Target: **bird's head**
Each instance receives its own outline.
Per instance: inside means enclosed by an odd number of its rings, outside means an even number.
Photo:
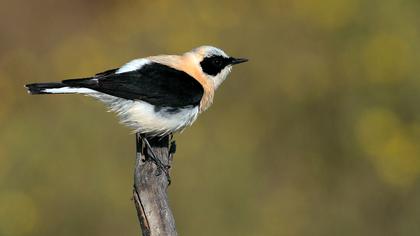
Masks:
[[[194,54],[198,61],[200,67],[207,79],[211,80],[216,88],[224,81],[231,70],[233,65],[241,63],[248,61],[248,59],[242,58],[236,58],[228,56],[224,51],[218,48],[210,46],[202,46],[192,50],[190,53]]]

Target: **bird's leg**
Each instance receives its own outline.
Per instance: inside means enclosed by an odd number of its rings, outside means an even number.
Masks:
[[[157,158],[154,152],[153,151],[151,146],[146,137],[142,137],[143,140],[149,150],[150,154],[150,156],[149,156],[156,165],[158,167],[158,171],[156,175],[157,176],[159,176],[161,174],[162,170],[165,174],[170,185],[171,181],[171,178],[170,178],[168,170],[170,166],[168,165],[163,164],[161,160]]]

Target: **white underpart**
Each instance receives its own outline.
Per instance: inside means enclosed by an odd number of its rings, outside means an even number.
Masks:
[[[43,92],[45,92],[55,94],[64,94],[68,93],[72,94],[75,93],[84,94],[93,93],[97,93],[97,92],[91,89],[85,88],[79,88],[65,87],[61,87],[63,88],[58,88],[44,89]]]
[[[115,72],[117,74],[132,71],[140,69],[140,68],[146,64],[150,63],[151,61],[148,59],[143,58],[139,59],[136,59],[131,61],[127,63],[121,67]]]
[[[131,105],[128,110],[124,111],[125,115],[127,115],[128,122],[136,121],[137,125],[137,131],[160,134],[167,134],[171,132],[175,132],[183,129],[187,126],[194,122],[197,117],[198,113],[198,107],[181,108],[176,112],[168,112],[168,108],[163,108],[159,111],[155,111],[155,106],[143,101],[134,101]]]
[[[176,111],[171,111],[171,108],[165,108],[155,109],[155,106],[143,101],[136,101],[124,99],[101,93],[91,94],[90,95],[100,100],[109,106],[111,111],[116,112],[120,119],[121,123],[133,129],[134,132],[148,133],[150,135],[165,135],[174,132],[181,131],[195,121],[199,112],[199,108],[196,106],[191,106],[177,109]]]

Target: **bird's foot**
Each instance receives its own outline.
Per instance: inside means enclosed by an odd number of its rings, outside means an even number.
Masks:
[[[159,159],[158,159],[153,151],[151,146],[147,139],[147,138],[144,137],[142,138],[147,147],[147,148],[149,151],[150,155],[145,155],[151,159],[146,158],[146,160],[150,160],[154,162],[156,164],[157,168],[156,176],[160,176],[162,173],[162,171],[165,175],[167,179],[168,183],[168,186],[171,182],[171,179],[169,173],[170,165],[166,165]]]

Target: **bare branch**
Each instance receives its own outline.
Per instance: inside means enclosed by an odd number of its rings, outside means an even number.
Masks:
[[[138,132],[136,135],[136,144],[137,148],[134,178],[134,183],[133,198],[136,208],[138,217],[142,231],[143,236],[159,236],[157,235],[173,236],[177,235],[174,218],[168,203],[167,190],[168,184],[169,182],[164,172],[158,169],[155,163],[150,158],[150,151],[144,144]],[[170,145],[175,145],[174,142],[170,144],[170,140],[169,136],[161,138],[148,138],[148,140],[156,157],[165,165],[170,166],[172,159],[173,152],[171,150]]]

